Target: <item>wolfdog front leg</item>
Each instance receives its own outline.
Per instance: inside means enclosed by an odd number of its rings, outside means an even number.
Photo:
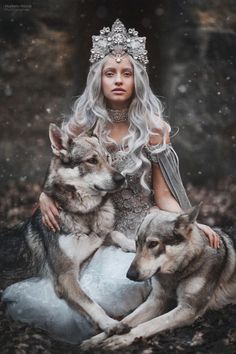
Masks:
[[[147,321],[162,314],[165,310],[166,299],[166,295],[164,290],[161,286],[159,282],[154,279],[152,281],[152,290],[149,295],[145,302],[139,306],[130,314],[124,318],[121,322],[131,327],[135,327],[139,324]],[[101,333],[89,339],[82,342],[81,349],[86,350],[98,346],[102,342],[109,336],[105,333]]]
[[[135,242],[134,240],[128,238],[122,233],[118,231],[115,230],[110,233],[109,237],[112,243],[120,247],[123,251],[128,252],[134,252],[136,251]]]
[[[81,264],[88,259],[90,255],[100,247],[104,239],[92,231],[89,235],[85,234],[79,234],[61,235],[59,239],[59,250],[58,247],[50,247],[50,257],[52,264],[52,268],[55,269],[54,274],[55,287],[59,296],[63,297],[74,309],[81,311],[86,315],[101,329],[110,334],[116,333],[116,330],[119,330],[123,333],[127,333],[127,325],[122,324],[118,321],[113,319],[107,315],[105,311],[86,294],[82,289],[78,279]]]
[[[77,279],[77,269],[75,270],[70,270],[66,272],[59,275],[57,279],[57,289],[61,297],[62,297],[75,309],[81,312],[81,311],[86,315],[100,328],[108,334],[113,328],[119,324],[119,321],[113,319],[108,316],[103,309],[88,296],[82,289]]]
[[[102,344],[102,348],[109,350],[116,350],[125,346],[131,345],[136,338],[147,338],[151,336],[167,329],[170,329],[192,323],[196,317],[196,313],[193,308],[189,307],[186,305],[178,305],[176,308],[169,312],[139,325],[131,330],[129,333],[122,335],[116,335],[109,338],[105,340]]]
[[[146,301],[139,306],[130,314],[124,318],[121,322],[126,324],[130,326],[131,327],[135,327],[141,323],[145,322],[164,313],[166,303],[167,295],[166,293],[159,282],[154,278],[152,280],[152,289]]]

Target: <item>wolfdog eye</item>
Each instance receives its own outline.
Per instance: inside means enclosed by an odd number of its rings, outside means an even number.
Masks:
[[[151,241],[147,242],[147,247],[150,248],[154,248],[159,245],[159,242],[157,241]]]
[[[89,159],[85,162],[89,162],[88,163],[96,165],[98,162],[99,161],[95,158],[91,158]]]

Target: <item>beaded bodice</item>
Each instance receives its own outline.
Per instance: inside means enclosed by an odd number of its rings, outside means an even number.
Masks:
[[[116,230],[123,232],[128,237],[133,238],[135,235],[135,231],[154,203],[153,193],[148,194],[142,187],[140,183],[140,178],[143,172],[142,166],[134,175],[126,175],[127,183],[126,187],[112,195],[112,199],[116,210],[116,222],[115,226]],[[179,170],[179,166],[178,157],[172,146],[169,144],[166,149],[158,153],[155,152],[155,146],[151,147],[145,147],[143,151],[152,164],[158,164],[168,187],[170,191],[180,205],[183,210],[187,210],[191,205],[182,182]],[[122,150],[120,150],[118,145],[114,152],[110,151],[112,158],[114,167],[120,172],[124,171],[129,166],[134,163],[130,155],[124,154]],[[148,184],[151,190],[152,188],[151,171],[149,173],[148,180]]]
[[[149,210],[154,204],[152,192],[149,194],[143,189],[140,183],[140,178],[143,171],[141,167],[134,175],[126,175],[127,182],[126,186],[122,190],[115,193],[111,195],[116,211],[116,215],[115,230],[122,232],[128,237],[133,238],[135,237],[135,232],[138,226]],[[121,151],[117,151],[112,153],[111,153],[113,165],[119,172],[122,172],[132,161],[129,155],[125,154]],[[149,173],[148,180],[151,189],[151,173]]]

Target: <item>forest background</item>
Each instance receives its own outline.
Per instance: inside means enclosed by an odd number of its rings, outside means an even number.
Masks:
[[[211,226],[219,226],[235,232],[236,198],[236,121],[235,116],[236,100],[235,71],[236,40],[236,4],[234,0],[194,0],[148,0],[127,1],[123,0],[51,0],[47,1],[31,0],[1,0],[0,33],[0,152],[0,226],[12,226],[30,215],[38,200],[51,154],[48,132],[49,122],[60,124],[63,118],[70,115],[73,102],[84,89],[88,72],[92,34],[98,34],[102,27],[111,26],[117,17],[128,27],[135,27],[139,34],[147,37],[147,49],[150,62],[148,69],[152,89],[161,99],[165,107],[165,117],[172,127],[172,143],[179,155],[181,174],[193,205],[203,201],[200,220]],[[228,310],[211,314],[192,327],[159,337],[130,350],[148,353],[157,348],[160,353],[168,351],[178,352],[197,352],[220,353],[234,350],[236,338],[235,308],[231,306]],[[38,346],[49,352],[58,353],[59,344],[40,331],[13,323],[7,318],[1,305],[1,343],[5,353],[20,350],[27,352]],[[71,352],[76,349],[65,346],[64,353]],[[1,289],[7,284],[1,282]],[[215,321],[219,326],[215,330]]]

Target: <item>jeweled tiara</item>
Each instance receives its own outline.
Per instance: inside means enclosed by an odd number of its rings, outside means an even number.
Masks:
[[[107,55],[112,54],[115,58],[116,62],[121,62],[122,58],[125,54],[128,54],[145,66],[148,62],[147,54],[147,50],[145,49],[146,41],[146,37],[138,37],[138,33],[135,29],[131,29],[131,28],[127,31],[123,23],[118,19],[117,19],[112,26],[111,31],[109,27],[105,27],[100,31],[100,35],[96,36],[92,36],[93,48],[92,46],[90,60],[92,64],[99,61]]]

